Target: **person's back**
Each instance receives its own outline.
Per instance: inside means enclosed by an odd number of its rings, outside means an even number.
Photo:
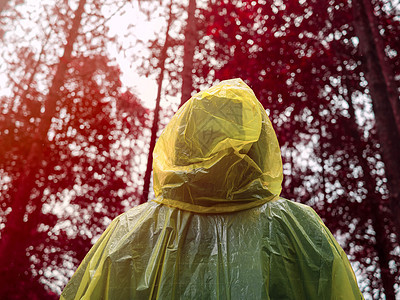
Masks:
[[[289,299],[362,299],[352,270],[345,254],[315,212],[309,207],[279,197],[281,191],[282,167],[279,145],[271,124],[264,110],[249,87],[242,80],[236,79],[223,82],[192,97],[175,115],[160,137],[154,152],[154,187],[156,198],[125,213],[115,219],[88,254],[63,292],[61,299]]]

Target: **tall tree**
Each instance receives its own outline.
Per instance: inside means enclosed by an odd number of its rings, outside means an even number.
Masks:
[[[181,101],[180,105],[183,105],[190,97],[193,90],[193,65],[195,48],[197,39],[196,22],[195,14],[196,10],[196,0],[189,0],[187,11],[187,19],[184,36],[184,44],[183,65],[182,76]]]
[[[385,54],[382,43],[382,38],[377,31],[378,30],[375,19],[374,10],[369,0],[357,0],[353,2],[353,7],[355,27],[360,41],[360,50],[366,61],[366,76],[373,105],[379,141],[382,146],[382,157],[385,164],[385,169],[391,201],[391,207],[395,216],[400,214],[400,171],[400,155],[400,113],[399,91],[395,83],[393,71],[389,70],[388,59]],[[394,218],[397,230],[397,236],[400,236],[400,218]]]
[[[47,137],[51,125],[51,121],[55,114],[57,105],[59,91],[64,82],[65,73],[67,69],[67,64],[70,63],[72,50],[77,36],[82,16],[84,10],[85,0],[81,0],[78,7],[75,12],[75,16],[73,20],[71,28],[69,32],[63,56],[60,58],[60,62],[48,93],[46,100],[44,113],[34,134],[35,138],[29,150],[26,161],[25,166],[20,175],[12,202],[11,212],[7,216],[7,222],[3,231],[0,243],[0,264],[3,269],[2,273],[5,274],[4,270],[11,269],[8,265],[10,254],[19,248],[18,234],[24,222],[24,216],[26,209],[26,199],[29,199],[34,183],[32,179],[36,177],[36,172],[43,160],[43,145]],[[40,204],[37,210],[41,210]]]
[[[14,56],[8,56],[9,75],[14,82],[13,95],[1,98],[0,137],[0,182],[3,190],[0,194],[1,250],[1,280],[10,284],[0,286],[1,299],[39,299],[54,298],[74,268],[80,261],[111,218],[123,211],[128,200],[134,202],[139,192],[131,182],[131,146],[126,146],[139,137],[141,127],[144,123],[146,111],[132,93],[121,91],[120,72],[105,55],[106,27],[100,13],[102,6],[95,1],[81,1],[77,3],[75,11],[66,3],[45,4],[36,17],[53,29],[45,33],[41,51],[36,52],[37,36],[33,37],[35,44],[22,39],[23,51],[17,52],[19,61],[13,62]],[[64,52],[56,63],[56,53],[51,51],[61,42]],[[40,30],[29,28],[40,36]],[[81,26],[81,18],[85,19],[85,26]],[[17,42],[11,34],[8,38]]]
[[[364,184],[366,191],[365,205],[368,206],[367,213],[368,217],[371,221],[375,234],[374,248],[378,258],[381,271],[382,283],[385,293],[387,299],[395,299],[395,277],[391,275],[390,260],[394,259],[390,255],[391,250],[395,248],[392,244],[389,237],[391,232],[388,228],[389,224],[384,220],[387,218],[393,218],[393,215],[387,212],[388,204],[382,199],[382,195],[375,190],[376,185],[376,181],[373,177],[373,170],[369,164],[363,152],[366,144],[361,138],[362,134],[361,131],[357,125],[354,105],[352,99],[353,98],[352,87],[349,80],[345,80],[343,86],[346,91],[344,97],[349,106],[349,118],[347,119],[344,127],[349,130],[350,134],[353,139],[353,144],[357,145],[354,149],[357,158],[362,171]]]
[[[399,276],[399,269],[389,261],[399,261],[399,255],[393,255],[398,243],[393,231],[393,219],[388,208],[388,191],[385,184],[379,145],[376,141],[374,122],[364,108],[357,107],[357,112],[352,114],[351,101],[366,93],[365,66],[357,51],[356,37],[351,8],[347,2],[339,1],[324,3],[309,1],[295,2],[269,1],[267,5],[260,1],[216,1],[200,12],[201,38],[197,53],[200,59],[195,62],[198,81],[241,77],[249,83],[269,112],[281,143],[286,169],[290,164],[290,173],[285,169],[286,183],[283,194],[312,205],[326,221],[331,230],[341,236],[345,248],[353,261],[357,262],[369,280],[360,285],[372,298],[384,290],[388,298],[393,295],[393,284]],[[354,131],[360,121],[353,116],[360,113],[365,127]],[[375,272],[385,272],[381,280],[375,277]],[[372,179],[365,174],[371,172]],[[366,189],[367,184],[372,184],[371,188]],[[371,270],[371,263],[375,269]]]
[[[168,10],[167,20],[167,24],[165,34],[164,42],[159,52],[157,68],[159,70],[159,74],[157,79],[157,83],[158,87],[157,89],[156,104],[153,115],[153,120],[151,129],[151,133],[148,156],[146,167],[146,171],[144,177],[143,192],[141,200],[141,203],[148,201],[148,197],[149,193],[151,177],[153,166],[153,152],[156,142],[159,129],[160,104],[164,78],[166,61],[168,57],[167,52],[170,46],[170,32],[171,26],[175,18],[172,11],[173,1],[171,0]]]
[[[382,7],[384,3],[378,2],[374,5],[370,0],[359,0],[354,2],[353,9],[358,9],[355,13],[355,25],[358,31],[358,37],[363,41],[360,48],[365,48],[361,50],[364,54],[368,53],[367,59],[372,59],[372,56],[376,55],[378,59],[380,72],[382,73],[386,88],[386,93],[391,105],[398,132],[400,132],[400,113],[399,90],[398,82],[396,82],[394,69],[391,65],[390,59],[385,52],[386,44],[385,46],[384,38],[379,32],[380,28],[379,27],[377,16],[375,16],[375,11],[380,12],[380,14],[386,15]],[[390,16],[381,16],[381,18],[391,23]],[[387,28],[384,25],[383,31],[392,29],[391,27]],[[364,35],[369,31],[373,36],[368,36]],[[370,48],[374,53],[369,53]],[[368,19],[362,19],[366,17]]]

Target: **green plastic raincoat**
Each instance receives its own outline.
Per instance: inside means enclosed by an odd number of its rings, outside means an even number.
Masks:
[[[175,115],[160,137],[154,151],[154,181],[155,199],[132,209],[116,218],[89,252],[63,292],[60,299],[347,299],[362,299],[355,277],[345,253],[318,216],[310,207],[281,198],[282,166],[279,145],[270,121],[251,89],[240,78],[221,82],[221,83],[192,97]]]

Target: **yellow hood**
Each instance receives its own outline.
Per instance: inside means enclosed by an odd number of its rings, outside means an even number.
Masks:
[[[179,109],[161,135],[155,147],[153,169],[154,189],[156,198],[154,201],[168,206],[198,213],[220,213],[237,211],[261,205],[279,196],[282,182],[282,163],[279,145],[271,123],[265,111],[250,88],[240,78],[225,81],[195,95]]]

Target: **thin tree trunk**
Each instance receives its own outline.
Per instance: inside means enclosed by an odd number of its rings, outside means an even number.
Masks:
[[[9,260],[11,256],[16,254],[25,255],[25,250],[20,246],[26,244],[23,238],[24,232],[21,232],[24,222],[24,218],[26,211],[26,206],[30,198],[32,190],[35,185],[35,180],[39,170],[42,166],[44,159],[42,150],[47,140],[47,135],[50,128],[52,118],[56,113],[59,89],[64,84],[64,78],[68,63],[70,62],[72,50],[77,37],[86,0],[80,0],[77,10],[75,12],[75,16],[72,22],[72,26],[69,32],[63,56],[61,57],[48,94],[45,101],[45,111],[42,116],[35,134],[35,140],[32,144],[22,172],[16,184],[16,191],[13,197],[11,211],[7,216],[7,222],[2,230],[2,234],[0,242],[0,270],[1,277],[6,276],[7,270],[11,268],[13,260]],[[38,202],[39,207],[34,212],[40,214],[42,202]]]
[[[183,61],[182,80],[181,102],[180,105],[182,105],[190,98],[193,87],[193,82],[192,77],[194,54],[197,39],[196,28],[195,14],[196,6],[196,0],[189,0],[188,8],[187,11],[188,15],[187,22],[185,30],[184,53]]]
[[[295,149],[293,144],[292,141],[289,141],[288,144],[288,148],[286,148],[291,150],[289,150],[290,156],[289,160],[290,164],[290,175],[291,179],[289,192],[290,194],[290,199],[294,199],[294,192],[295,188],[294,183],[294,177],[298,175],[296,173],[294,170],[294,153]]]
[[[400,216],[400,143],[400,135],[396,123],[391,103],[389,99],[389,94],[384,77],[376,47],[365,8],[361,0],[353,0],[354,25],[360,41],[359,48],[366,61],[366,76],[374,110],[376,125],[379,141],[381,148],[382,159],[385,165],[385,171],[389,193],[391,208],[393,215]],[[398,239],[400,236],[400,218],[396,217],[393,220],[396,228],[396,232]]]
[[[325,202],[327,197],[326,196],[326,177],[325,166],[326,166],[324,154],[325,152],[324,142],[326,139],[323,132],[322,127],[323,126],[319,126],[320,142],[319,149],[320,147],[321,157],[321,172],[322,184],[321,182],[322,198],[321,200],[324,204]]]
[[[156,143],[158,128],[159,130],[159,120],[160,104],[162,88],[162,83],[164,78],[165,66],[165,62],[167,58],[167,51],[169,47],[169,33],[171,25],[173,21],[172,10],[172,0],[169,7],[169,14],[165,36],[165,41],[159,57],[159,63],[160,73],[157,81],[158,87],[156,101],[156,106],[154,110],[153,122],[151,129],[151,137],[146,170],[144,178],[143,192],[141,197],[140,202],[141,203],[148,201],[148,197],[149,193],[153,161],[153,151]]]
[[[351,100],[352,91],[349,91],[350,87],[346,82],[347,94],[346,101],[348,102],[349,108],[348,112],[350,116],[347,126],[351,135],[354,140],[356,154],[363,172],[363,178],[367,192],[366,203],[369,207],[370,217],[372,221],[372,226],[375,232],[375,236],[376,240],[374,246],[375,250],[377,253],[379,261],[379,267],[381,271],[381,278],[383,287],[385,291],[386,299],[395,299],[395,292],[394,288],[395,280],[395,276],[390,273],[389,260],[389,255],[390,249],[388,235],[385,230],[384,219],[385,218],[380,207],[381,195],[375,191],[376,183],[374,179],[371,175],[372,171],[367,161],[364,157],[363,152],[364,147],[362,147],[363,143],[361,139],[361,134],[358,129],[358,126],[355,121],[356,118],[353,104]]]

